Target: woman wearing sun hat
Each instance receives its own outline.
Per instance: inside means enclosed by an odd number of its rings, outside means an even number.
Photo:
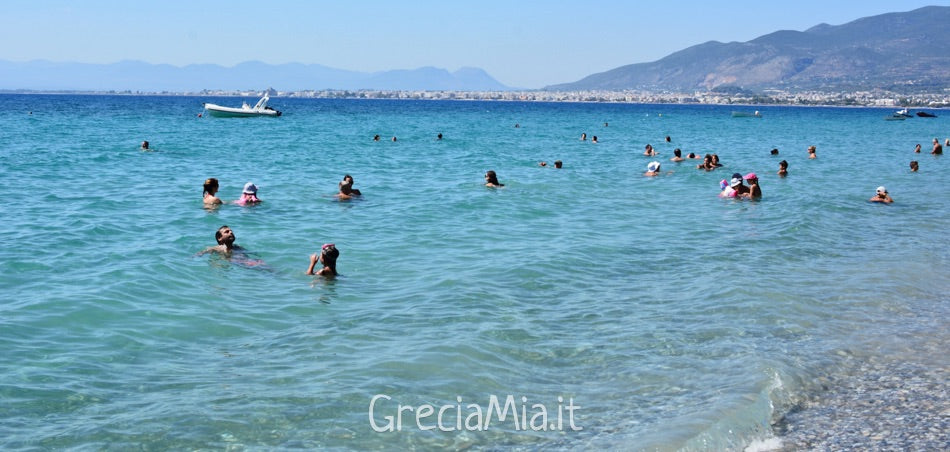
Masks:
[[[648,176],[650,177],[659,175],[660,169],[660,162],[656,161],[652,161],[647,165],[647,170],[644,174],[644,176]]]

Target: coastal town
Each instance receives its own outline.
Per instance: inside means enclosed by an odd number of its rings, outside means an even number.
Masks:
[[[855,107],[889,107],[950,108],[950,87],[936,93],[899,93],[882,89],[859,91],[790,91],[774,89],[758,93],[747,92],[740,89],[732,90],[697,91],[691,93],[639,90],[555,91],[535,90],[487,91],[416,90],[337,90],[333,89],[285,91],[268,88],[264,93],[273,98],[354,99],[454,100],[469,101],[574,102],[603,103],[746,105],[850,106]],[[68,94],[147,95],[182,96],[255,97],[262,95],[261,90],[213,90],[207,89],[195,92],[145,91],[116,90],[103,92],[95,91],[45,91],[41,93]],[[4,93],[36,94],[41,92],[29,90],[5,90]]]

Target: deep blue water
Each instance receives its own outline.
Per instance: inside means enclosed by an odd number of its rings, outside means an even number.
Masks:
[[[488,102],[271,99],[282,118],[223,119],[199,116],[202,102],[240,105],[237,98],[34,95],[0,95],[0,175],[5,185],[0,237],[0,447],[110,449],[293,448],[396,449],[548,447],[583,448],[736,449],[772,435],[770,424],[830,378],[847,378],[852,358],[947,360],[946,356],[920,357],[918,351],[947,341],[949,206],[946,158],[928,155],[931,139],[950,137],[950,115],[885,122],[889,109],[876,109]],[[413,412],[403,411],[402,431],[374,432],[368,413],[372,397],[382,394],[374,419],[380,426],[402,406],[449,406],[444,425],[510,395],[530,418],[540,403],[552,415],[541,432],[495,419],[486,431],[419,430]],[[203,209],[200,184],[209,176],[221,180],[221,199],[235,200],[245,182],[258,184],[261,206]],[[224,223],[232,227],[239,243],[266,266],[195,254],[214,243],[214,231]],[[765,194],[761,201],[722,200],[716,196],[720,179],[755,171]],[[326,281],[304,275],[309,255],[329,241],[341,249],[338,280]],[[699,161],[669,162],[674,146],[688,152],[719,154],[725,166],[709,173],[694,168]],[[341,203],[332,197],[343,174],[352,174],[363,198]],[[664,175],[646,179],[645,143],[658,147]],[[560,399],[576,405],[574,425],[552,429]],[[884,206],[867,202],[878,185],[886,185],[896,203]],[[485,188],[482,175],[492,168],[506,187]],[[762,110],[764,118],[731,118],[730,110]],[[782,158],[790,163],[788,178],[775,175]],[[816,144],[818,159],[807,160],[806,146]],[[537,165],[563,159],[563,170]],[[921,172],[909,173],[908,161],[919,160]],[[436,425],[437,413],[421,420],[424,427]],[[149,140],[152,152],[139,151],[141,140]],[[578,140],[583,131],[601,143]]]

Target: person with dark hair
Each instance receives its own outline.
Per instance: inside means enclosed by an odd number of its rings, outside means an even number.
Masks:
[[[555,168],[559,169],[562,168],[563,163],[562,162],[561,160],[555,160],[554,164]]]
[[[141,150],[144,151],[148,151],[150,150],[149,146],[149,142],[146,140],[141,143]]]
[[[914,152],[916,153],[920,153],[922,148],[921,144],[917,143],[919,144],[916,144]]]
[[[219,181],[215,178],[207,178],[203,185],[203,200],[205,207],[212,207],[220,205],[224,202],[215,195],[219,189]]]
[[[681,151],[679,148],[677,148],[673,150],[674,156],[669,160],[675,162],[680,162],[684,160],[685,160],[681,155]]]
[[[777,155],[779,154],[779,150],[777,148],[773,148],[770,152],[771,155]]]
[[[711,154],[706,154],[703,159],[703,163],[697,165],[697,169],[701,169],[706,171],[710,171],[716,168],[713,162],[713,158]]]
[[[227,257],[231,257],[233,251],[238,250],[244,250],[234,242],[236,238],[233,232],[229,226],[223,224],[215,233],[216,246],[211,246],[200,252],[196,255],[201,255],[209,253],[217,253]]]
[[[777,173],[779,176],[783,177],[787,176],[788,170],[787,171],[788,166],[788,162],[786,160],[782,160],[779,164],[779,169]]]
[[[937,138],[933,138],[933,148],[931,154],[934,155],[941,155],[943,151],[942,147]]]
[[[910,168],[911,172],[917,172],[919,168],[919,166],[918,161],[915,160],[910,162]]]
[[[336,268],[336,262],[340,253],[333,243],[323,244],[320,254],[315,253],[310,256],[310,263],[306,273],[308,275],[321,276],[327,278],[333,278],[338,275]],[[314,271],[317,264],[322,262],[323,266],[319,271]]]
[[[490,187],[502,187],[505,185],[500,183],[494,170],[490,170],[486,172],[485,177],[486,182],[485,186]]]
[[[657,154],[651,144],[646,144],[644,153],[642,154],[645,156],[654,156]]]
[[[354,181],[352,176],[348,174],[346,174],[340,184],[349,184],[351,188],[351,194],[355,196],[361,196],[362,192],[358,189],[352,188]]]
[[[808,159],[816,159],[817,157],[816,152],[816,148],[814,145],[810,145],[807,149],[809,155]]]

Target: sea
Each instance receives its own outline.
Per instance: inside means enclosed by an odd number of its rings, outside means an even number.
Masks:
[[[833,384],[852,377],[863,360],[947,364],[950,309],[950,185],[948,157],[930,155],[931,141],[950,137],[950,112],[933,110],[939,117],[885,121],[895,108],[860,108],[537,102],[271,98],[280,118],[214,118],[203,111],[203,101],[235,106],[258,99],[166,96],[2,94],[0,102],[0,326],[0,448],[7,450],[446,450],[620,449],[625,450],[736,450],[779,442],[773,425]],[[762,200],[720,199],[719,181],[752,172],[759,176]],[[305,275],[310,256],[328,242],[340,249],[335,280]],[[203,254],[221,225],[230,225],[246,255]],[[723,167],[708,172],[695,168],[700,161],[671,162],[673,151],[719,154]],[[201,184],[211,176],[220,180],[220,208],[204,209]],[[234,205],[246,182],[257,184],[261,205]],[[343,202],[334,196],[345,173],[363,195]],[[895,201],[888,205],[868,201],[883,184]],[[484,175],[495,170],[503,188],[485,187]],[[653,159],[663,164],[657,178],[642,175]],[[789,162],[788,177],[776,175],[781,159]],[[657,148],[658,157],[643,156],[646,143]],[[762,117],[732,117],[757,109]]]

